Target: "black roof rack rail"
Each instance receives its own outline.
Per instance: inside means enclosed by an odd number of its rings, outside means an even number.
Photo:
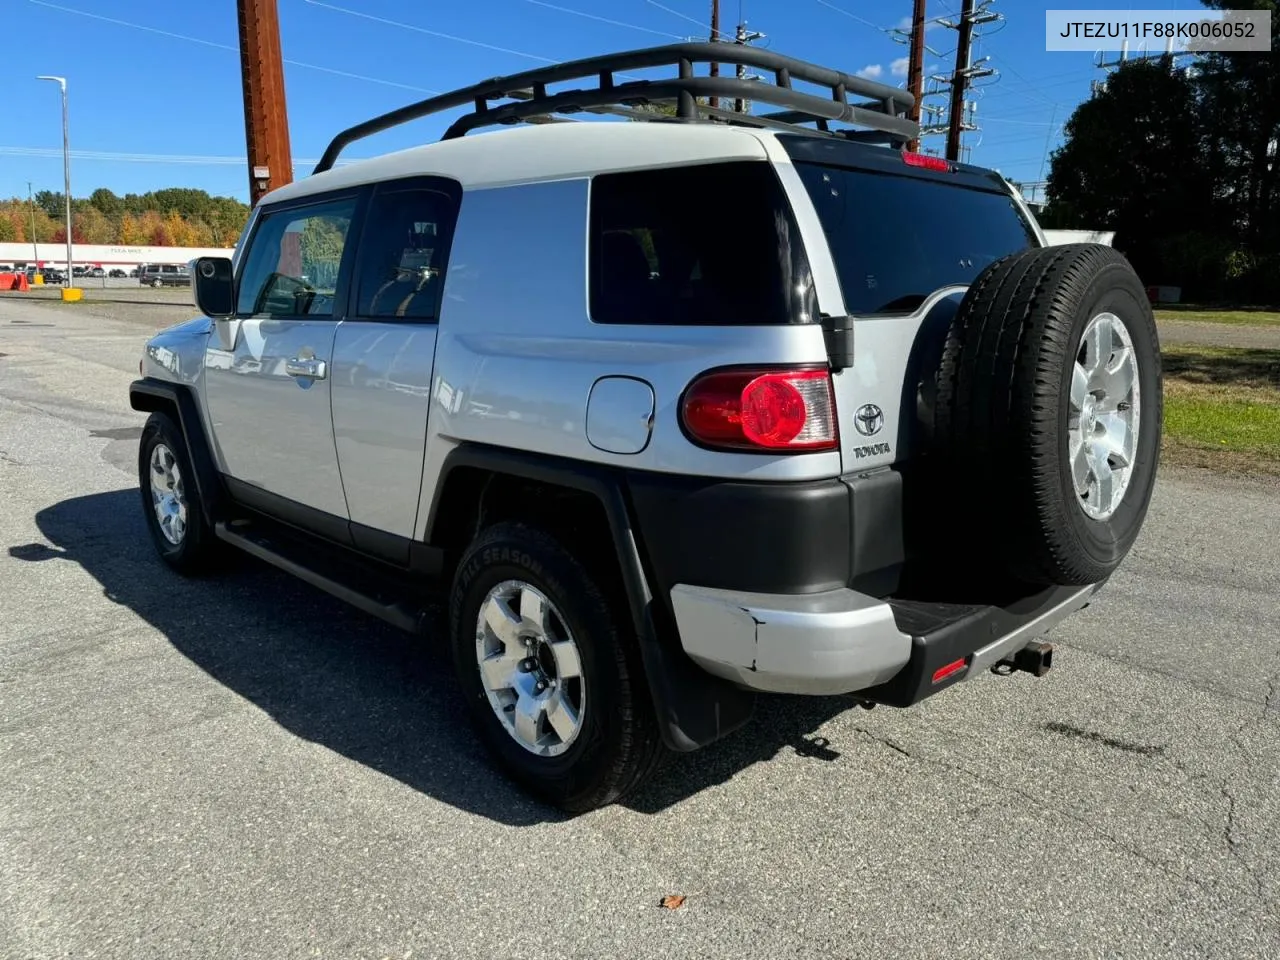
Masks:
[[[899,146],[919,136],[919,125],[908,117],[915,100],[909,91],[745,45],[722,42],[684,42],[555,64],[504,77],[491,78],[471,86],[413,103],[341,131],[330,143],[312,173],[332,169],[341,151],[350,143],[422,117],[470,104],[473,108],[448,127],[443,139],[457,138],[479,127],[532,121],[545,123],[549,115],[582,112],[611,114],[646,120],[666,119],[637,108],[656,103],[676,103],[676,120],[716,119],[735,124],[884,142]],[[694,65],[702,63],[749,67],[772,74],[772,82],[757,78],[694,76]],[[757,114],[712,108],[698,98],[744,99],[784,108],[777,114]],[[677,66],[676,78],[617,82],[619,72],[663,66]],[[547,85],[594,77],[596,86],[548,93]],[[827,88],[826,97],[793,88],[794,80]],[[863,130],[831,129],[831,121],[851,124]],[[491,101],[506,99],[511,102],[492,105]],[[850,95],[863,99],[850,103]]]

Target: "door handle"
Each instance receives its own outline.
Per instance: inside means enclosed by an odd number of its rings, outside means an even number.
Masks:
[[[324,379],[327,375],[327,366],[324,360],[312,358],[296,358],[287,359],[285,369],[287,374],[295,378]]]

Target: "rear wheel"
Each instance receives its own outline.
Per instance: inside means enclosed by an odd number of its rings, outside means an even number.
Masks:
[[[664,753],[628,619],[609,603],[601,584],[549,534],[520,524],[502,523],[483,531],[461,560],[450,600],[451,649],[461,688],[479,735],[503,771],[538,797],[574,813],[613,803],[646,780]]]
[[[1126,556],[1141,529],[1150,500],[1158,464],[1162,418],[1161,361],[1153,314],[1140,281],[1122,254],[1104,245],[1079,244],[1030,250],[993,263],[974,282],[959,309],[946,342],[938,376],[934,430],[964,535],[993,563],[1019,579],[1040,584],[1087,585],[1107,578]]]

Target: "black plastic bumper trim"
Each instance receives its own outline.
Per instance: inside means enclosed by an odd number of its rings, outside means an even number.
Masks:
[[[889,706],[908,707],[953,685],[967,676],[974,655],[1001,637],[1006,637],[1049,613],[1081,590],[1075,586],[1054,586],[1041,589],[1019,600],[1000,606],[925,604],[914,601],[889,600],[899,629],[912,635],[911,655],[907,665],[888,682],[859,692],[859,698]],[[934,684],[933,677],[939,669],[961,659],[966,659],[966,667]],[[920,630],[930,620],[935,624],[929,630]]]

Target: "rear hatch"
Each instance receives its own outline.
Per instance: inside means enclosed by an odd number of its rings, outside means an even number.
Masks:
[[[930,399],[919,390],[921,372],[936,359],[948,326],[969,284],[993,261],[1042,242],[1037,227],[998,174],[979,168],[862,144],[807,136],[780,135],[819,218],[832,254],[847,313],[853,320],[853,365],[834,375],[844,471],[859,471],[908,459],[918,441],[918,408]]]

